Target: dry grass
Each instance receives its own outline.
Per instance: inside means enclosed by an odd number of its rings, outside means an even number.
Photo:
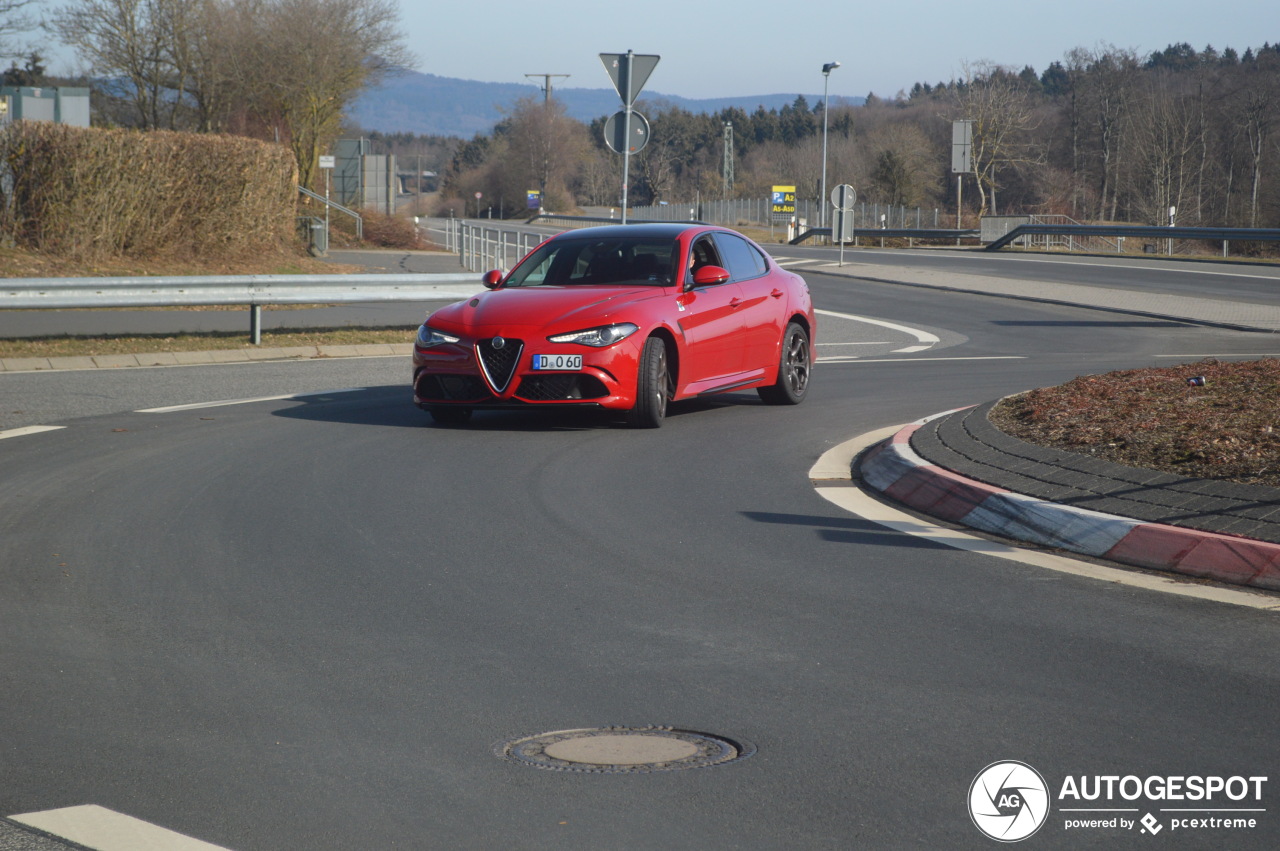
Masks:
[[[1031,443],[1082,453],[1129,466],[1155,469],[1183,476],[1280,487],[1280,359],[1243,362],[1206,361],[1174,367],[1129,370],[1078,378],[1059,386],[1034,390],[1003,401],[991,411],[991,420],[1005,432]],[[1188,380],[1204,377],[1202,386]]]
[[[0,278],[126,277],[139,276],[236,275],[265,274],[344,274],[364,271],[363,267],[330,263],[293,251],[223,253],[216,257],[164,256],[143,258],[109,257],[88,261],[26,249],[0,247]]]

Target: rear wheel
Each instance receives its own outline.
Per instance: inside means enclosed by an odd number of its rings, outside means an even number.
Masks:
[[[453,425],[458,426],[468,424],[472,414],[472,409],[465,407],[454,407],[436,406],[428,408],[428,412],[435,423],[442,425]]]
[[[783,336],[780,362],[777,380],[774,385],[757,389],[759,396],[766,404],[781,405],[795,405],[803,401],[807,392],[811,370],[810,347],[808,335],[804,328],[796,322],[790,322]]]
[[[639,363],[635,406],[627,413],[627,424],[636,428],[656,428],[661,426],[671,394],[670,379],[666,347],[661,339],[653,336],[646,341]]]

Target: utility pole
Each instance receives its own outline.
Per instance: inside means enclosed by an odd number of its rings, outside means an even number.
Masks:
[[[544,92],[544,103],[549,103],[552,93],[552,78],[567,78],[572,75],[566,74],[557,74],[544,73],[540,74],[525,74],[528,79],[542,78],[544,81],[542,88]]]
[[[734,161],[734,134],[732,122],[724,121],[723,138],[724,150],[723,154],[722,173],[724,196],[724,200],[728,200],[732,193],[735,180]]]

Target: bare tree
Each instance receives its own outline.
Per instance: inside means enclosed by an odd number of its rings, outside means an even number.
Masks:
[[[1028,134],[1036,125],[1034,105],[1025,83],[1010,69],[985,62],[964,67],[964,84],[955,88],[956,118],[973,121],[972,157],[973,171],[980,198],[979,216],[997,210],[997,192],[1002,171],[1016,165],[1038,162],[1041,157],[1039,150],[1031,144]]]
[[[1272,133],[1280,122],[1280,62],[1280,53],[1266,51],[1241,69],[1240,81],[1231,99],[1235,118],[1243,132],[1247,147],[1251,175],[1250,190],[1249,227],[1257,227],[1263,178],[1263,160]]]
[[[1183,209],[1194,188],[1196,169],[1195,153],[1200,148],[1199,127],[1192,112],[1195,103],[1177,91],[1170,73],[1149,76],[1143,95],[1132,104],[1133,120],[1128,142],[1130,209],[1152,225],[1167,225],[1170,208]]]
[[[18,49],[13,40],[14,36],[29,30],[33,27],[34,22],[25,12],[25,7],[30,6],[35,0],[0,0],[0,57],[14,57],[18,55]]]
[[[938,191],[933,166],[942,154],[933,147],[923,130],[917,125],[904,122],[893,122],[877,128],[868,134],[864,147],[873,155],[870,177],[870,187],[873,191],[873,199],[890,205],[919,206]]]
[[[503,124],[503,131],[509,140],[512,156],[507,165],[515,173],[511,176],[526,189],[537,189],[541,192],[544,203],[552,203],[560,207],[573,204],[567,190],[574,171],[587,144],[586,131],[582,124],[567,117],[564,103],[554,99],[546,100],[532,96],[519,100]],[[548,192],[557,197],[551,199]]]
[[[319,153],[338,133],[343,112],[361,90],[411,60],[398,29],[398,8],[394,0],[222,0],[224,17],[232,19],[224,45],[230,52],[218,58],[224,63],[230,89],[263,124],[281,126],[298,161],[301,184],[312,185]]]
[[[105,77],[119,77],[126,80],[130,90],[125,97],[133,103],[136,121],[143,128],[178,128],[184,125],[183,113],[188,109],[186,96],[194,74],[192,51],[207,0],[72,0],[68,4],[55,10],[49,20],[49,27],[66,43],[72,46],[93,72]]]
[[[1125,134],[1129,126],[1129,108],[1138,74],[1137,58],[1133,51],[1117,49],[1113,46],[1103,46],[1093,50],[1075,54],[1085,63],[1086,72],[1081,82],[1085,113],[1088,118],[1086,128],[1093,150],[1099,156],[1099,174],[1095,177],[1100,207],[1094,213],[1095,217],[1115,219],[1119,205],[1119,176]]]

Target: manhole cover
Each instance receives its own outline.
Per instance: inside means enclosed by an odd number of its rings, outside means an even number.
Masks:
[[[664,771],[720,765],[747,757],[754,753],[754,747],[721,737],[685,730],[656,726],[652,727],[614,727],[557,731],[503,742],[497,747],[498,755],[518,763],[551,770],[592,773],[636,773]]]

